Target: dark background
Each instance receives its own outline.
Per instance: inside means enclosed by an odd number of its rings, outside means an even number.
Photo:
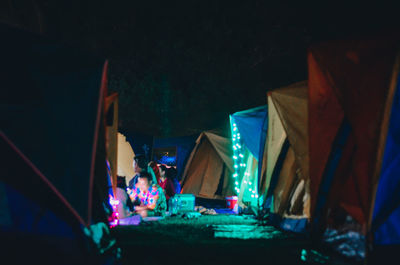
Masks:
[[[284,1],[211,1],[199,0],[167,1],[145,0],[141,1],[101,0],[92,1],[30,0],[0,0],[0,22],[31,31],[109,60],[109,90],[119,92],[120,112],[120,130],[164,137],[194,134],[204,130],[223,127],[228,124],[229,114],[266,103],[266,91],[298,81],[307,79],[306,50],[315,42],[380,33],[400,28],[397,7],[392,4],[345,3],[321,1],[316,4],[303,1],[291,3]]]

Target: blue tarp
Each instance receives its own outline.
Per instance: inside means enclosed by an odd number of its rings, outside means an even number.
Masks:
[[[269,214],[269,219],[268,224],[269,224],[284,230],[287,231],[298,233],[306,233],[307,229],[308,219],[306,218],[295,219],[287,218],[283,218],[277,214],[273,213]]]
[[[255,158],[259,161],[260,155],[260,146],[263,150],[264,145],[261,144],[265,142],[267,131],[265,127],[266,122],[268,113],[267,111],[268,109],[266,105],[259,107],[243,111],[234,113],[232,116],[233,120],[236,124],[241,137],[245,145]]]
[[[192,135],[190,136],[179,137],[171,138],[155,138],[153,148],[176,147],[177,157],[176,163],[177,169],[177,176],[180,181],[182,175],[188,158],[191,152],[195,145],[195,142],[199,135]]]
[[[381,173],[377,190],[373,215],[373,219],[372,228],[375,233],[374,243],[378,245],[395,244],[400,244],[400,74],[397,81],[397,88],[393,100],[391,114],[383,159]]]

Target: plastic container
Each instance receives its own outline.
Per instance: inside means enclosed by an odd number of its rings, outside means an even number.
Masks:
[[[172,214],[182,213],[186,212],[190,212],[194,211],[195,205],[195,196],[192,194],[175,194],[175,196],[169,199],[169,212]]]
[[[231,197],[226,197],[227,208],[234,210],[238,208],[237,205],[238,197],[236,196],[229,196]]]

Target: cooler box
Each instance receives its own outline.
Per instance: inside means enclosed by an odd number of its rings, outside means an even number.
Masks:
[[[195,196],[192,194],[175,194],[169,201],[169,211],[173,214],[181,213],[186,212],[190,212],[195,211]]]
[[[233,210],[235,209],[235,207],[237,204],[238,197],[236,196],[229,196],[231,197],[226,197],[227,208],[229,208]]]

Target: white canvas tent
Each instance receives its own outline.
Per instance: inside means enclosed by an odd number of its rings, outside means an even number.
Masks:
[[[206,131],[208,132],[202,132],[196,141],[196,145],[193,150],[189,158],[184,171],[182,181],[182,193],[190,193],[198,197],[213,199],[224,199],[225,197],[234,195],[232,182],[233,162],[231,156],[231,141],[227,138],[218,135],[212,132]]]
[[[133,159],[135,155],[135,154],[130,144],[126,139],[126,138],[123,134],[119,133],[118,134],[118,155],[117,166],[118,170],[117,172],[118,176],[126,177],[126,181],[127,185],[132,178],[135,174],[135,171],[133,167]]]

